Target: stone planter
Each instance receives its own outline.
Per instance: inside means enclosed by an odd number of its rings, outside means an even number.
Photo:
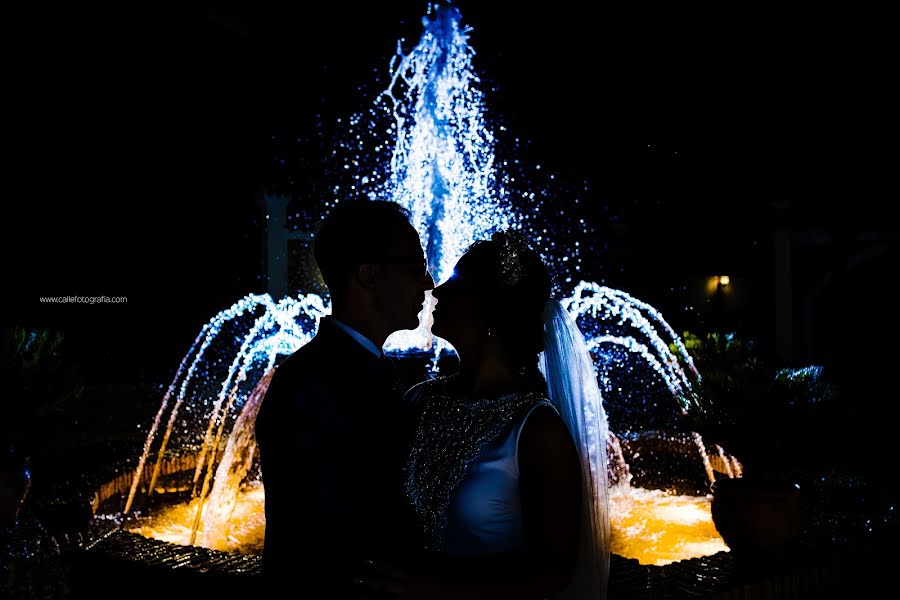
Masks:
[[[771,562],[785,559],[797,548],[807,517],[805,501],[799,486],[789,481],[775,480],[760,480],[740,478],[730,479],[718,479],[712,486],[713,498],[711,508],[713,521],[719,533],[737,560],[757,562]]]

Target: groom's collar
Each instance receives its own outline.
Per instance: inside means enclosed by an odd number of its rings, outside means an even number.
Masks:
[[[377,358],[382,358],[383,354],[382,350],[373,342],[365,336],[350,326],[330,316],[322,318],[328,320],[339,328],[343,330],[361,345],[370,352]]]

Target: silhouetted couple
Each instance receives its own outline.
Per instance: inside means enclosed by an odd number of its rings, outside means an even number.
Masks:
[[[519,232],[501,232],[472,245],[457,263],[453,276],[435,289],[418,236],[405,209],[391,202],[342,202],[317,227],[313,252],[332,299],[332,316],[323,318],[313,340],[278,365],[255,424],[265,489],[266,534],[263,555],[263,575],[280,596],[302,598],[604,598],[608,570],[609,528],[606,489],[606,430],[594,372],[581,335],[565,310],[551,296],[551,279],[546,266]],[[386,338],[394,331],[417,328],[427,290],[434,289],[433,333],[451,343],[461,360],[457,374],[418,383],[403,395],[392,361],[381,351]]]

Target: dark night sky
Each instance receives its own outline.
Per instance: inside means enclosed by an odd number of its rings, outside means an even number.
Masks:
[[[377,4],[330,3],[309,13],[304,2],[289,8],[239,2],[228,8],[207,8],[185,2],[102,9],[49,9],[9,17],[11,70],[6,87],[10,133],[5,196],[8,320],[72,329],[104,357],[125,355],[170,372],[206,320],[248,292],[263,291],[256,191],[267,182],[272,132],[313,133],[317,113],[328,121],[364,108],[368,101],[355,91],[378,70],[384,73],[398,37],[417,40],[426,3],[406,1]],[[878,115],[887,104],[886,38],[878,32],[878,17],[812,13],[666,10],[623,13],[555,1],[542,11],[522,9],[522,2],[460,2],[464,20],[472,25],[477,67],[485,78],[489,108],[530,145],[535,158],[573,180],[589,177],[603,201],[647,222],[644,232],[630,229],[648,256],[670,250],[671,240],[652,246],[671,227],[689,239],[711,234],[718,244],[739,246],[755,239],[769,240],[772,201],[794,201],[800,219],[812,225],[889,228],[878,200],[892,197],[877,185],[889,135]],[[42,295],[128,295],[126,306],[46,306],[36,300]],[[838,209],[821,208],[833,200]]]

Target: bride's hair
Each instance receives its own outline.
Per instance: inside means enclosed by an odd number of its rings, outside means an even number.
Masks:
[[[466,277],[473,280],[481,309],[486,325],[501,344],[510,360],[537,384],[545,385],[537,366],[539,354],[544,348],[543,310],[552,293],[552,279],[547,267],[537,252],[530,248],[524,235],[515,231],[501,231],[493,234],[490,240],[477,241],[469,247],[467,253]]]

